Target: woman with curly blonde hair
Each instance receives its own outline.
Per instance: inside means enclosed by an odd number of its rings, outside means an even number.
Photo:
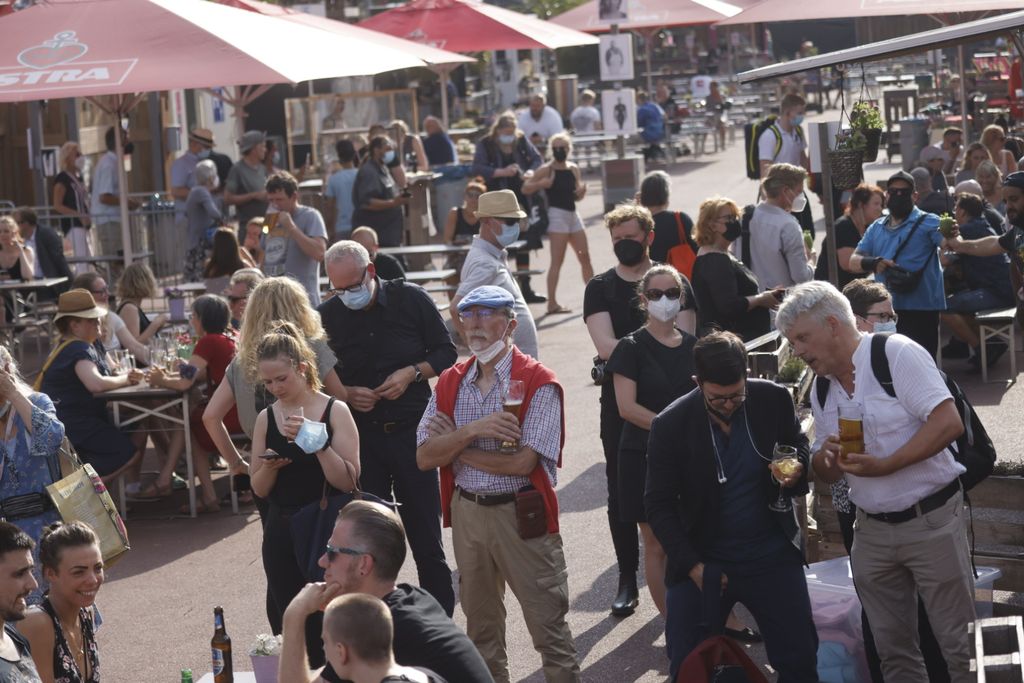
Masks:
[[[157,297],[157,282],[151,269],[144,262],[136,261],[126,267],[117,282],[116,290],[120,303],[116,313],[121,317],[132,336],[144,345],[168,322],[169,316],[165,313],[160,313],[152,322],[141,307],[143,300]]]

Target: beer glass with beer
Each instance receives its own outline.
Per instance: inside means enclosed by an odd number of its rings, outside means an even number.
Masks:
[[[838,407],[838,418],[841,452],[843,456],[853,453],[864,453],[865,449],[863,431],[863,416],[859,405],[855,403],[841,403]]]
[[[790,477],[797,473],[800,466],[796,448],[792,446],[776,444],[773,451],[772,463],[779,474],[785,477]],[[783,494],[783,487],[780,482],[778,499],[769,504],[769,508],[774,511],[784,512],[791,509],[791,503]]]
[[[503,401],[503,408],[504,412],[511,413],[519,422],[520,418],[520,410],[525,394],[525,386],[523,381],[519,380],[510,380],[507,385]],[[519,440],[503,440],[500,445],[500,451],[503,453],[514,453],[518,451],[520,447]]]

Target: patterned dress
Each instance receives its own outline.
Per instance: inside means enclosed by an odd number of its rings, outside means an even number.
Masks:
[[[63,632],[63,628],[49,599],[45,598],[40,606],[52,619],[54,630],[54,642],[53,667],[54,683],[100,683],[98,651],[92,617],[88,610],[81,608],[79,617],[81,626],[87,676],[82,675],[72,654],[70,646]]]
[[[32,429],[29,435],[21,416],[13,408],[6,434],[0,434],[0,500],[31,493],[45,493],[45,486],[53,482],[53,471],[59,472],[58,456],[64,433],[64,426],[56,417],[54,405],[46,394],[34,393],[28,397],[32,405]],[[43,592],[43,581],[39,572],[38,543],[42,531],[46,526],[60,520],[60,515],[54,508],[36,516],[10,520],[32,538],[37,543],[33,551],[36,567],[36,577],[41,585],[28,597],[29,604],[36,604],[41,600]]]

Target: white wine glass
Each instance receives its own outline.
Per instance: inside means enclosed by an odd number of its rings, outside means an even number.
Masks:
[[[773,451],[772,462],[779,473],[786,477],[792,476],[798,471],[800,464],[797,454],[797,449],[792,446],[776,444]],[[778,498],[769,505],[769,509],[779,512],[785,512],[791,510],[791,501],[783,495],[783,486],[780,482]]]

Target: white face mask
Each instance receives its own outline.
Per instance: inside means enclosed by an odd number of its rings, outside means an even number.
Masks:
[[[505,333],[508,329],[508,324],[504,330],[500,339],[489,345],[484,346],[484,340],[478,339],[470,339],[468,345],[473,352],[478,362],[486,365],[504,351],[506,347]]]
[[[675,319],[681,308],[681,304],[680,299],[670,299],[666,296],[662,296],[658,301],[648,301],[647,306],[648,313],[656,319],[663,322],[668,322]]]
[[[87,159],[83,156],[78,156],[75,161],[75,165],[76,169],[80,171],[84,171],[86,167],[87,163]]]
[[[791,213],[798,213],[803,212],[807,205],[807,198],[805,194],[801,191],[794,199],[791,208]]]

